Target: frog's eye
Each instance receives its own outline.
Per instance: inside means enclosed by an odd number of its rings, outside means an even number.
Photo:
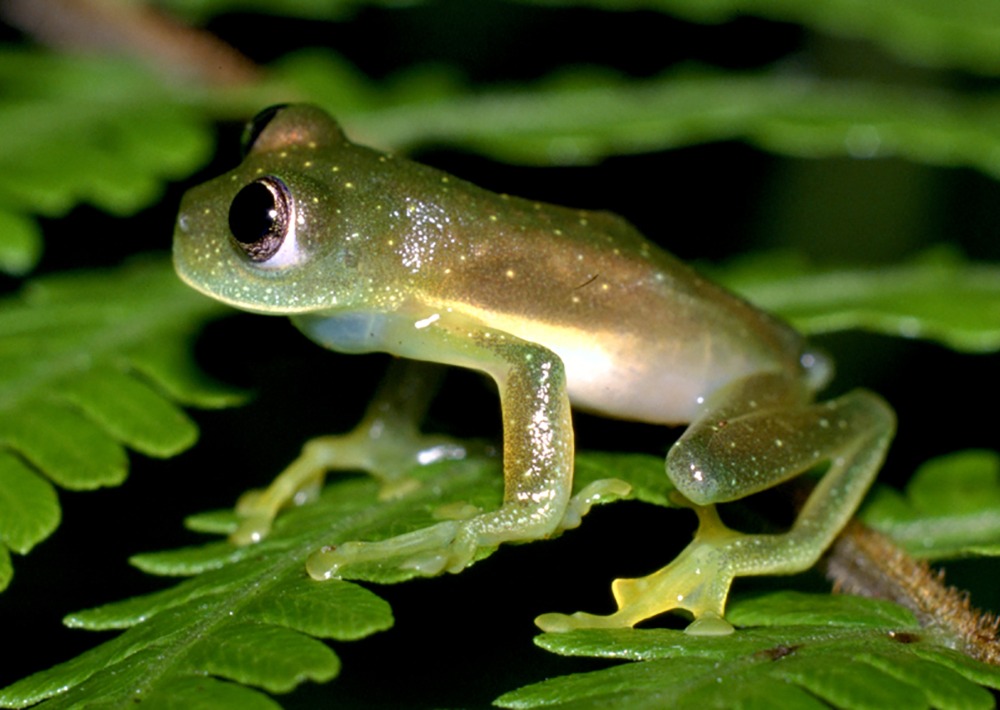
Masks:
[[[279,104],[268,107],[262,110],[245,126],[241,141],[241,146],[244,158],[250,152],[260,135],[264,130],[281,111],[288,107],[288,104]]]
[[[297,249],[295,238],[294,200],[288,187],[280,180],[274,177],[263,177],[243,187],[231,201],[228,218],[230,231],[237,245],[252,261],[273,266],[285,266],[294,262]]]

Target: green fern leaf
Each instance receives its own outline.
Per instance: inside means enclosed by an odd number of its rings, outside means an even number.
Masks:
[[[20,459],[6,452],[0,452],[0,538],[5,546],[20,554],[26,554],[33,545],[53,532],[60,522],[60,510],[55,491]]]
[[[305,575],[305,558],[321,546],[356,539],[375,540],[431,524],[440,505],[458,500],[496,508],[502,498],[502,476],[497,459],[473,458],[465,461],[440,463],[414,473],[423,485],[398,500],[379,500],[375,481],[345,479],[326,487],[317,502],[287,511],[278,519],[271,535],[256,545],[240,548],[221,542],[138,557],[141,568],[167,574],[194,575],[165,590],[69,615],[65,621],[70,626],[95,630],[127,629],[122,635],[72,660],[14,683],[0,692],[0,706],[17,708],[50,697],[60,704],[123,703],[133,698],[138,687],[143,702],[178,703],[175,686],[209,675],[274,692],[287,692],[305,681],[326,682],[340,671],[336,656],[315,638],[345,641],[362,638],[390,627],[392,619],[388,604],[370,592],[349,581],[314,582]],[[579,486],[608,475],[608,466],[633,485],[633,496],[663,496],[662,460],[651,456],[621,456],[583,454]],[[347,570],[349,577],[382,583],[400,582],[417,575],[392,563],[358,565]],[[211,696],[219,707],[233,707],[220,694]]]
[[[116,59],[49,54],[37,49],[25,50],[0,45],[0,86],[4,99],[0,120],[0,213],[0,270],[18,274],[28,272],[41,254],[40,232],[29,215],[60,216],[82,201],[117,215],[130,214],[154,202],[162,194],[165,181],[188,174],[210,157],[213,145],[207,123],[185,101],[179,100],[178,90],[136,63]]]
[[[973,352],[994,352],[1000,348],[1000,268],[997,264],[972,263],[946,250],[935,250],[898,265],[873,269],[820,270],[781,255],[757,256],[711,272],[721,281],[761,307],[787,319],[803,332],[813,334],[859,329],[895,336],[933,340],[958,351]]]
[[[142,707],[160,710],[214,710],[225,707],[239,708],[249,710],[281,710],[280,705],[269,698],[248,688],[209,677],[187,677],[165,679],[161,686],[163,692],[159,695],[150,698]]]
[[[991,0],[966,0],[958,13],[955,5],[944,0],[932,0],[916,3],[905,0],[892,0],[876,4],[853,2],[849,0],[817,0],[813,2],[791,2],[780,0],[524,0],[533,4],[594,5],[610,10],[654,9],[672,13],[698,22],[721,23],[747,14],[785,22],[793,22],[841,36],[860,38],[883,46],[915,63],[958,67],[985,73],[996,73],[1000,68],[1000,53],[996,41],[1000,28],[1000,11]]]
[[[36,222],[22,214],[6,209],[0,209],[0,271],[17,276],[26,273],[37,263],[42,251],[42,239],[40,230]]]
[[[61,214],[78,202],[88,202],[116,214],[128,214],[149,203],[161,193],[163,180],[183,175],[208,158],[212,149],[211,139],[169,89],[168,85],[134,62],[91,57],[86,59],[7,47],[0,48],[0,86],[4,87],[5,109],[0,118],[0,163],[5,169],[0,177],[0,191],[6,204],[22,204],[32,211],[47,215]]]
[[[653,79],[635,80],[606,71],[570,69],[534,84],[502,90],[472,92],[444,81],[426,82],[434,88],[416,96],[401,89],[381,95],[372,106],[343,101],[343,65],[331,55],[312,51],[286,58],[279,67],[281,77],[342,119],[351,134],[378,145],[404,148],[423,143],[455,145],[511,162],[533,165],[594,163],[610,155],[647,152],[723,140],[742,140],[769,152],[800,157],[899,157],[933,165],[967,165],[997,177],[1000,168],[992,156],[999,143],[988,111],[981,102],[956,94],[919,92],[903,87],[802,77],[774,72],[738,74],[698,70],[672,71]]]
[[[9,585],[13,575],[13,569],[8,548],[5,546],[0,545],[0,589],[4,589]]]
[[[547,6],[592,6],[611,11],[650,10],[665,12],[696,22],[718,24],[748,15],[799,24],[835,35],[859,38],[878,44],[917,64],[956,67],[984,73],[1000,71],[1000,51],[995,40],[1000,28],[1000,14],[992,0],[964,0],[960,12],[955,12],[955,4],[940,0],[917,3],[895,0],[876,5],[845,0],[818,0],[808,3],[783,0],[520,0],[523,4]],[[279,8],[266,0],[163,0],[161,4],[187,16],[201,19],[228,12],[276,13]],[[296,0],[280,4],[280,14],[315,19],[341,19],[361,4],[353,0]],[[384,0],[368,0],[365,5],[395,4]]]
[[[1000,555],[1000,457],[995,451],[971,450],[940,457],[924,463],[909,481],[903,494],[884,486],[876,489],[862,512],[862,520],[902,545],[913,556],[938,559],[970,555]]]
[[[167,263],[151,261],[114,271],[55,277],[31,283],[21,295],[0,301],[0,544],[24,555],[58,526],[59,509],[52,483],[75,491],[120,484],[127,474],[128,463],[125,446],[151,456],[171,456],[192,444],[197,430],[173,400],[200,406],[220,406],[236,401],[235,393],[208,382],[194,367],[185,345],[203,320],[224,309],[181,286]],[[10,580],[0,574],[0,589]]]
[[[286,558],[278,554],[245,563],[237,575],[225,574],[245,584],[221,584],[213,572],[184,583],[197,588],[188,599],[148,613],[146,618],[120,636],[71,661],[23,680],[0,691],[0,703],[5,707],[21,707],[55,695],[63,704],[104,702],[126,704],[140,688],[139,700],[154,702],[178,702],[171,684],[177,679],[191,680],[210,674],[242,684],[251,684],[272,692],[286,692],[305,680],[323,682],[337,676],[340,662],[332,651],[313,637],[349,640],[388,628],[393,621],[387,605],[371,593],[349,582],[316,583],[305,577],[303,556]],[[69,623],[96,628],[116,625],[108,621],[120,616],[121,610],[111,605],[72,617]]]
[[[540,635],[535,643],[561,655],[627,659],[634,662],[597,671],[557,677],[504,694],[496,703],[502,707],[619,708],[644,707],[700,708],[765,707],[818,708],[938,707],[943,708],[993,708],[993,696],[980,685],[1000,689],[1000,669],[973,660],[943,645],[930,633],[920,628],[906,610],[888,603],[849,597],[778,593],[733,603],[726,617],[744,629],[725,637],[694,637],[676,630],[593,630]]]

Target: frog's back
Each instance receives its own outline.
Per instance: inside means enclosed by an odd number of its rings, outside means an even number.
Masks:
[[[436,297],[496,328],[544,345],[558,353],[567,366],[570,395],[579,406],[611,416],[663,423],[688,422],[699,408],[699,402],[728,381],[754,371],[797,369],[805,346],[802,337],[791,328],[702,277],[685,264],[650,243],[627,221],[610,213],[582,211],[531,202],[475,189],[461,192],[460,200],[476,202],[449,212],[465,216],[452,222],[465,256],[435,282]]]

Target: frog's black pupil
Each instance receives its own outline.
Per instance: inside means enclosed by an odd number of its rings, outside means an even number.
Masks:
[[[268,236],[274,228],[278,212],[273,192],[262,183],[254,182],[241,189],[232,201],[229,212],[229,228],[235,239],[243,244],[253,244]]]

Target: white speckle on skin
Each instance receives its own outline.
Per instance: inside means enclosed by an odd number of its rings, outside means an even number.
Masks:
[[[419,320],[415,322],[415,328],[420,329],[426,328],[431,325],[435,322],[440,319],[440,314],[436,313],[423,319]]]

